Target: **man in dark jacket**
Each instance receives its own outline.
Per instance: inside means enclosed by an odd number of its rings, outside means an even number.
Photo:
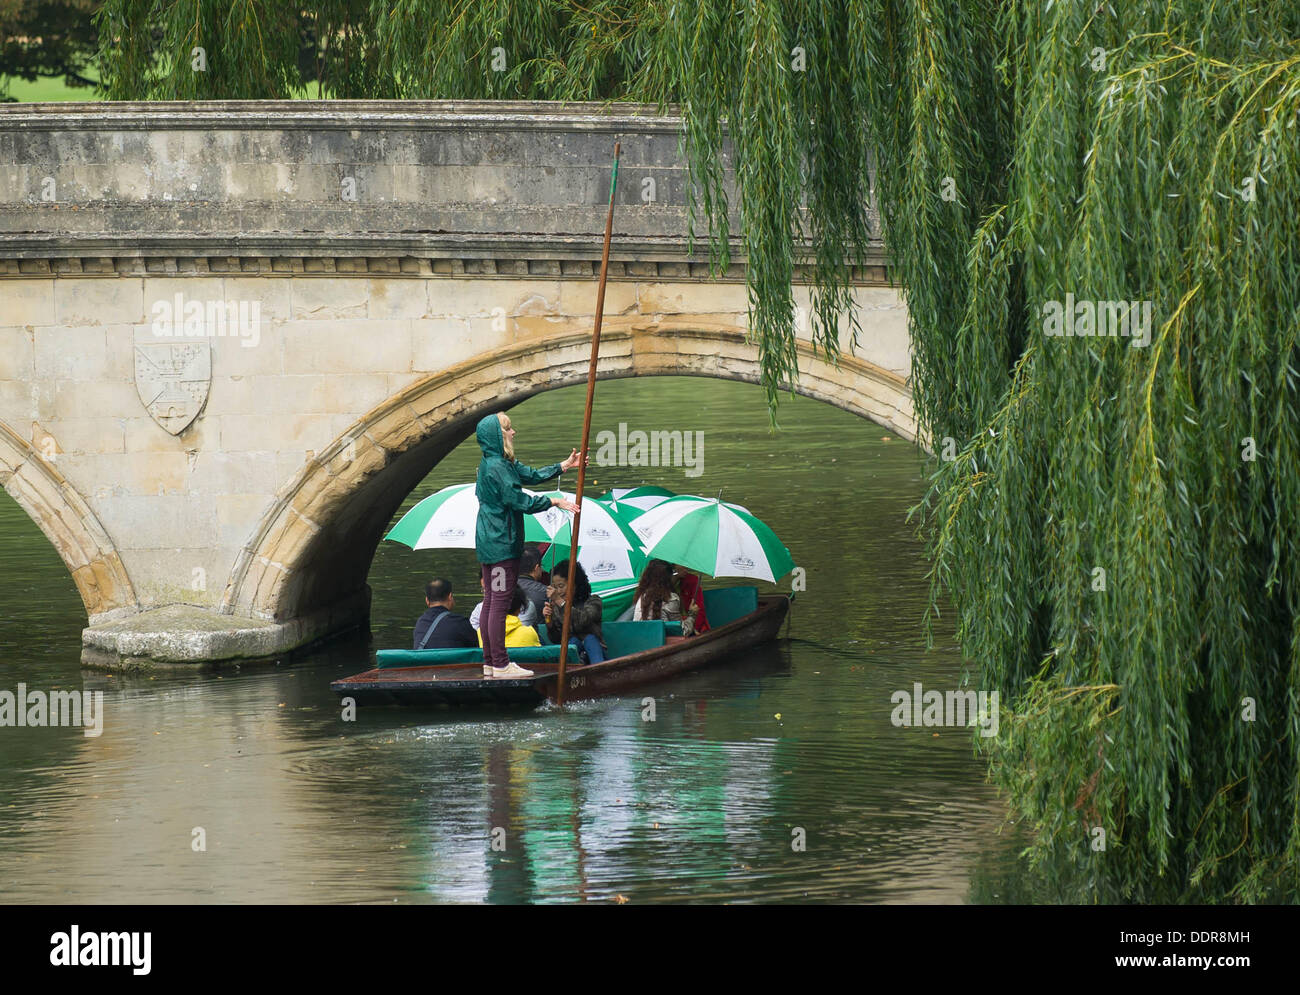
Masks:
[[[477,635],[465,616],[453,614],[454,602],[451,581],[439,578],[431,581],[426,585],[425,597],[427,609],[415,623],[413,646],[414,650],[464,647],[477,648],[479,644]]]
[[[539,625],[543,623],[543,606],[547,600],[547,575],[542,565],[542,554],[531,544],[525,546],[520,558],[518,584],[523,590],[529,606],[519,617],[522,624],[531,625]]]

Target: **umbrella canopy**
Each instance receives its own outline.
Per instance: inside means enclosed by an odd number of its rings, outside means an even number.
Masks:
[[[646,562],[639,540],[617,513],[593,501],[584,501],[581,542],[578,557],[596,593],[609,595],[634,588]],[[449,548],[474,549],[478,506],[474,483],[446,487],[423,499],[410,509],[385,537],[414,549]],[[571,514],[553,507],[534,515],[525,515],[525,541],[552,543],[543,565],[548,568],[568,556],[571,545]],[[546,496],[557,496],[562,492],[549,492]],[[573,494],[564,493],[564,497],[572,500]]]
[[[462,484],[446,487],[423,499],[407,512],[385,538],[405,545],[413,549],[444,548],[475,548],[475,535],[478,507],[474,484]]]
[[[684,496],[667,499],[631,522],[631,530],[642,540],[648,558],[658,558],[716,577],[744,577],[774,582],[794,569],[793,558],[772,529],[741,506],[706,498]]]
[[[413,549],[448,548],[475,548],[475,534],[479,505],[475,492],[476,485],[471,483],[448,486],[423,499],[407,512],[385,538],[404,544]],[[555,532],[564,528],[567,543],[567,514],[552,507],[533,515],[525,515],[525,541],[553,542]],[[638,546],[640,541],[629,532],[631,545]],[[524,493],[535,496],[537,492],[524,488]]]
[[[630,518],[655,506],[663,501],[676,495],[671,490],[656,486],[640,486],[632,488],[615,488],[608,491],[599,498],[601,502],[628,512],[627,518]]]
[[[621,550],[640,549],[641,542],[619,510],[593,499],[585,502],[582,507],[580,546],[598,546]],[[553,506],[545,511],[529,516],[525,520],[525,539],[529,541],[551,542],[570,547],[573,514]],[[548,490],[543,496],[555,498],[560,497],[570,501],[575,500],[572,493]]]
[[[583,501],[578,561],[584,568],[595,591],[605,582],[636,583],[647,561],[639,539],[617,511],[592,499]],[[572,514],[553,507],[547,511],[525,518],[525,540],[553,543],[543,562],[547,569],[567,556],[572,544]],[[552,491],[545,496],[574,499],[571,493]]]

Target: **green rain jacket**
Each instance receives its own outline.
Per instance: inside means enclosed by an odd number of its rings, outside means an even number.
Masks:
[[[499,420],[495,413],[480,419],[475,433],[483,455],[478,469],[475,494],[480,504],[476,526],[476,555],[481,564],[491,564],[518,558],[522,553],[524,538],[523,514],[542,511],[552,506],[549,498],[524,494],[521,487],[542,483],[561,473],[562,463],[556,463],[536,469],[505,457]]]

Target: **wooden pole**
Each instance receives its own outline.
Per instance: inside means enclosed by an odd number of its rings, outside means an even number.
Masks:
[[[613,223],[616,184],[621,144],[616,141],[599,282],[595,310],[594,327],[590,357],[578,477],[575,500],[579,510],[574,513],[570,539],[570,551],[563,617],[557,688],[557,704],[563,706],[565,697],[567,652],[570,629],[580,529],[581,505],[585,482],[586,459],[592,414],[597,365]]]

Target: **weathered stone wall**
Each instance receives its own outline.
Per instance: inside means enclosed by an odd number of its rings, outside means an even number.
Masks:
[[[0,421],[11,444],[0,448],[0,480],[38,520],[73,570],[93,624],[168,605],[191,604],[258,631],[257,650],[271,652],[338,628],[364,607],[364,578],[380,533],[409,488],[468,432],[481,413],[584,378],[613,139],[624,141],[614,258],[607,298],[601,376],[687,373],[755,381],[756,349],[744,342],[746,296],[739,262],[716,282],[685,250],[681,163],[672,120],[539,109],[327,104],[268,108],[143,106],[0,110]],[[804,349],[802,390],[913,438],[905,310],[881,260],[858,274],[864,338],[836,370]],[[217,301],[260,319],[241,336],[159,336],[157,318],[180,294],[182,303]],[[223,655],[210,634],[178,650],[133,634],[133,655]],[[158,365],[173,361],[187,370],[170,385]],[[654,179],[658,200],[642,202],[643,176]],[[340,199],[348,176],[357,178],[357,201]],[[53,177],[53,200],[41,200],[45,177]]]
[[[0,105],[0,234],[11,249],[30,248],[45,256],[228,256],[235,247],[247,254],[280,255],[290,241],[304,254],[393,256],[405,249],[422,256],[588,261],[601,239],[614,143],[622,142],[614,260],[686,260],[687,170],[679,150],[680,120],[643,105],[424,101],[215,101],[95,104]],[[724,143],[720,161],[730,165],[730,143]]]

